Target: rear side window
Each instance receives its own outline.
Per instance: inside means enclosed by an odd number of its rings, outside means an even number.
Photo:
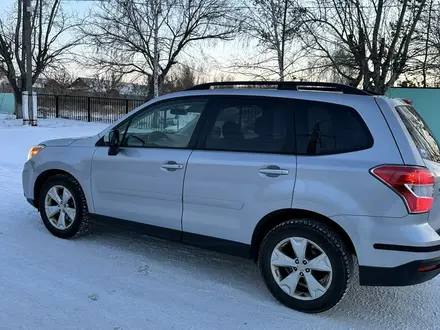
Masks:
[[[213,124],[208,131],[205,143],[204,148],[211,150],[232,151],[269,153],[294,153],[294,141],[293,112],[286,101],[279,99],[273,99],[257,97],[229,97],[217,101],[216,107],[215,120],[213,117]]]
[[[402,120],[415,144],[419,151],[422,158],[437,162],[440,162],[440,152],[438,144],[434,136],[429,128],[424,121],[413,107],[404,105],[396,107],[397,112]]]
[[[297,151],[298,155],[308,155],[313,156],[346,153],[367,149],[373,146],[373,139],[365,123],[356,110],[350,107],[336,104],[321,102],[302,100],[295,101],[296,117]]]

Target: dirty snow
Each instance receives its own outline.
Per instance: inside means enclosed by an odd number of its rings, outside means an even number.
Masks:
[[[240,329],[431,329],[440,327],[440,278],[421,285],[403,288],[367,288],[353,284],[343,301],[333,310],[317,315],[307,315],[287,309],[275,301],[266,289],[254,264],[250,261],[189,247],[119,230],[98,228],[92,236],[74,240],[61,240],[50,235],[40,222],[38,213],[24,200],[21,187],[21,171],[30,146],[46,139],[96,134],[104,125],[62,120],[44,120],[38,128],[23,127],[20,122],[3,116],[0,120],[0,227],[0,329]]]

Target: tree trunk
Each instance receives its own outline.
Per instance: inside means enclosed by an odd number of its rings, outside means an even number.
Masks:
[[[14,91],[14,102],[15,106],[14,113],[15,114],[17,119],[21,119],[23,118],[22,107],[22,97],[20,92],[18,92]]]
[[[280,77],[280,81],[284,81],[285,79],[285,50],[286,38],[287,18],[288,4],[288,0],[284,0],[283,24],[282,28],[281,45],[281,52],[279,55],[279,61]],[[276,27],[275,25],[275,29],[276,31]]]
[[[429,45],[431,25],[432,16],[433,4],[433,0],[431,0],[429,8],[428,17],[428,22],[426,35],[424,59],[422,67],[423,84],[423,88],[427,88],[427,67],[429,52]]]
[[[154,7],[155,12],[154,21],[154,53],[153,74],[154,94],[154,98],[160,97],[159,96],[159,49],[158,45],[159,41],[159,16],[161,12],[160,3],[160,1],[154,3],[155,9]]]

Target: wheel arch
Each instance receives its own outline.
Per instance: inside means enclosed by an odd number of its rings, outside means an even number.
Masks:
[[[60,169],[50,169],[40,173],[40,174],[37,178],[34,185],[34,206],[38,209],[40,194],[41,189],[46,181],[50,178],[56,175],[61,174],[69,176],[76,180],[78,182],[79,182],[77,178],[75,176],[68,172]]]
[[[312,211],[301,209],[281,209],[272,212],[263,217],[258,223],[253,232],[251,244],[251,257],[254,261],[258,261],[258,255],[261,243],[266,235],[276,226],[288,220],[302,218],[311,218],[328,225],[338,233],[352,254],[356,255],[356,251],[353,242],[345,230],[337,223],[331,219],[321,214]]]

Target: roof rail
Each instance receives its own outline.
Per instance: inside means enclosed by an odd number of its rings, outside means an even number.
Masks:
[[[303,90],[322,91],[337,92],[341,92],[345,94],[358,95],[367,95],[371,96],[372,94],[354,87],[347,85],[335,83],[321,82],[286,81],[280,82],[282,81],[227,81],[225,82],[213,82],[196,85],[186,90],[188,91],[195,90],[207,90],[216,87],[250,86],[252,87],[261,86],[263,87],[268,86],[275,86],[279,90],[296,90],[294,91]]]

